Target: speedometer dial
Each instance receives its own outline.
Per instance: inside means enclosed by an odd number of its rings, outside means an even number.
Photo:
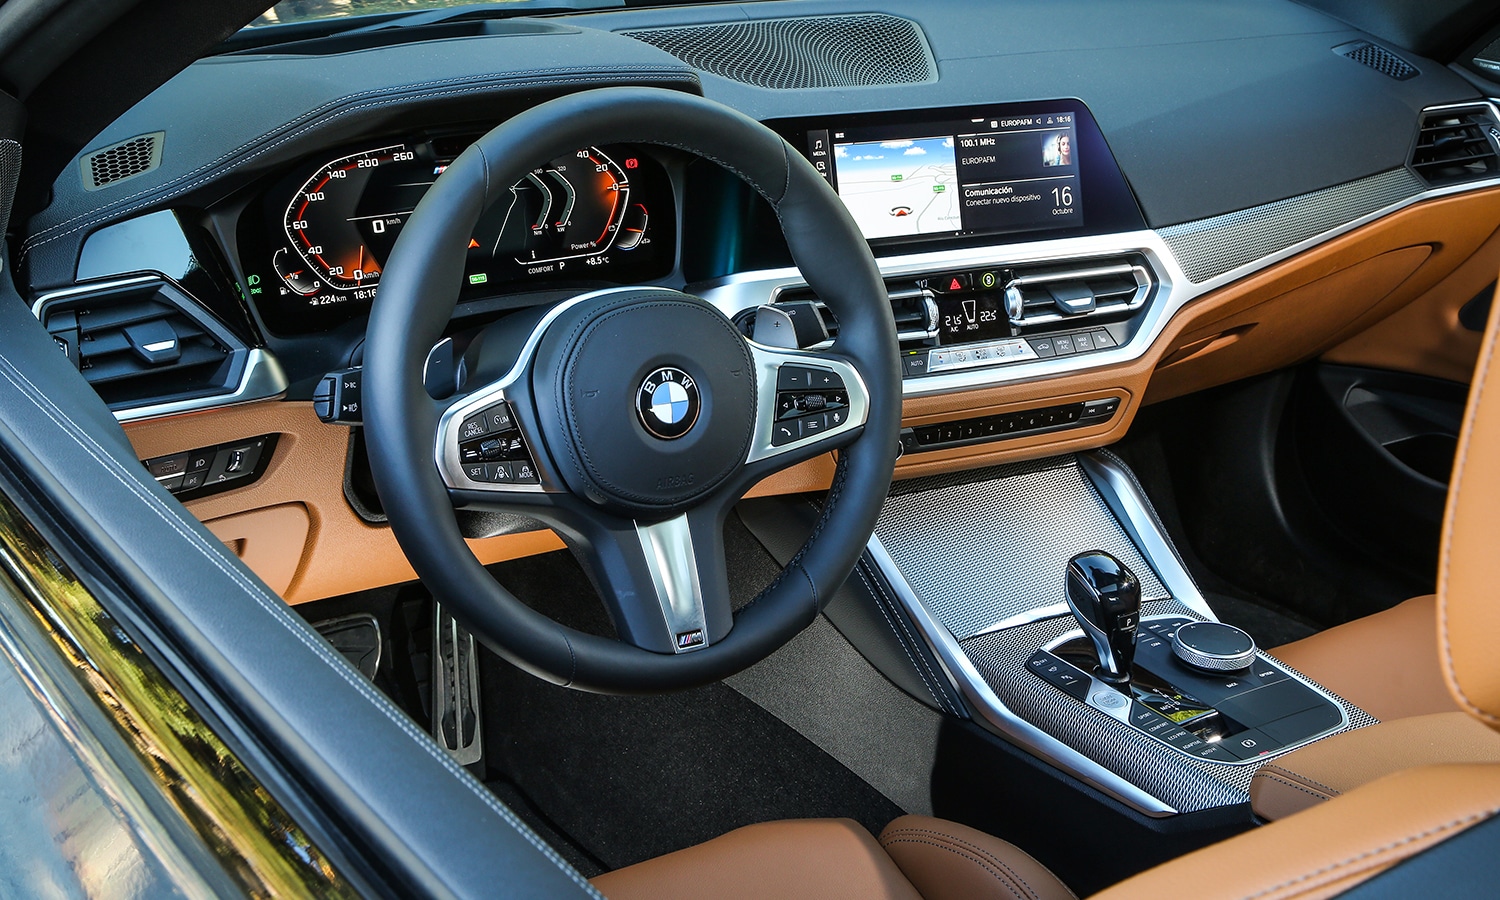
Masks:
[[[286,209],[284,225],[292,247],[320,280],[342,292],[372,287],[378,282],[384,259],[371,250],[371,242],[388,247],[418,199],[432,182],[415,162],[417,154],[403,143],[339,158],[322,166],[301,186]],[[382,178],[391,168],[400,168],[404,177]],[[378,183],[383,190],[368,189]]]

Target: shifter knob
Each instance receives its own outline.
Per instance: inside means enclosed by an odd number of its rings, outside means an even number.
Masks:
[[[1074,557],[1067,566],[1066,591],[1068,605],[1093,644],[1100,662],[1098,675],[1102,680],[1117,685],[1128,684],[1135,650],[1135,639],[1141,605],[1139,580],[1118,560],[1104,551],[1092,551]]]

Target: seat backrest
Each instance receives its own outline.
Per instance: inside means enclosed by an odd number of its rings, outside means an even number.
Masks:
[[[1449,688],[1460,707],[1490,727],[1500,729],[1500,608],[1494,577],[1500,536],[1500,360],[1496,360],[1496,344],[1500,337],[1500,302],[1494,302],[1473,381],[1452,474],[1438,574],[1438,650]]]

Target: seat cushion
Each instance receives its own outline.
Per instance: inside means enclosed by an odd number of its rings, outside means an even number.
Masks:
[[[598,876],[592,882],[609,900],[682,900],[713,897],[717,900],[795,900],[799,898],[841,900],[922,900],[918,893],[866,829],[849,819],[780,820],[742,827],[707,842]]]
[[[743,827],[708,842],[596,877],[592,882],[609,900],[672,900],[709,897],[719,900],[792,900],[799,898],[845,900],[1073,900],[1074,895],[1046,868],[1013,845],[979,831],[947,821],[921,816],[902,816],[885,828],[878,843],[863,827],[847,819],[777,821]]]
[[[1324,631],[1303,640],[1272,649],[1269,653],[1383,721],[1459,709],[1448,689],[1439,661],[1435,597],[1430,595],[1406,601],[1393,608]]]
[[[894,820],[882,832],[879,839],[881,845],[925,900],[974,900],[978,898],[1000,898],[1028,900],[1074,900],[1075,895],[1047,868],[1014,845],[972,828],[949,821],[922,816],[908,815]]]

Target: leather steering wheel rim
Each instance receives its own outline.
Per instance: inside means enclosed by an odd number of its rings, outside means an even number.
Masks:
[[[603,692],[649,692],[685,688],[721,679],[767,656],[812,622],[864,552],[889,486],[898,447],[901,407],[898,345],[884,285],[864,238],[836,194],[810,163],[764,125],[700,96],[662,89],[621,87],[590,90],[560,97],[518,114],[487,133],[450,164],[411,214],[387,262],[368,326],[363,391],[367,445],[374,481],[398,542],[428,589],[489,648],[535,675],[573,688]],[[695,653],[662,653],[568,628],[525,606],[495,581],[466,546],[454,514],[456,499],[434,464],[434,436],[443,407],[427,394],[422,376],[426,358],[453,315],[464,270],[467,241],[484,210],[541,161],[572,153],[580,146],[620,143],[655,144],[690,152],[732,171],[772,204],[802,276],[839,318],[840,331],[831,352],[855,367],[870,399],[863,429],[840,453],[834,482],[811,537],[778,578],[734,617],[728,635]]]

